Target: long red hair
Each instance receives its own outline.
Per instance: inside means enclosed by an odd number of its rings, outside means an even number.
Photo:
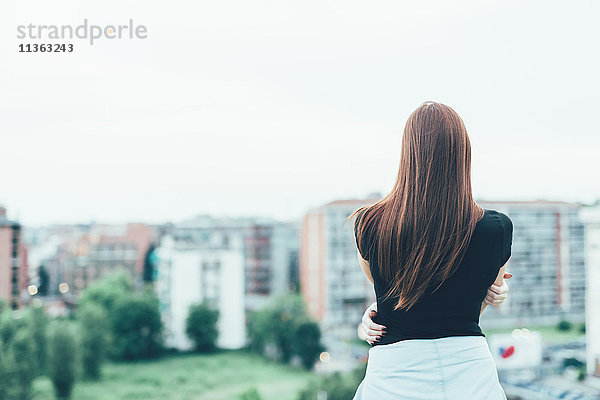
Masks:
[[[471,161],[470,142],[465,125],[460,117],[451,107],[435,102],[425,102],[410,115],[404,128],[399,169],[394,187],[389,194],[375,204],[359,208],[348,217],[348,221],[357,216],[356,227],[357,244],[362,254],[375,254],[380,275],[391,284],[384,298],[398,298],[394,309],[410,309],[430,290],[435,291],[452,275],[464,256],[476,224],[483,216],[484,211],[472,198],[470,165]],[[368,231],[371,235],[372,248],[364,249],[360,245]]]

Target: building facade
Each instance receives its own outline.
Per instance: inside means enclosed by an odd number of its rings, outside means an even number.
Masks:
[[[291,292],[295,289],[294,273],[298,248],[296,224],[260,218],[215,218],[208,216],[202,216],[167,227],[159,248],[155,251],[159,260],[158,265],[157,288],[164,320],[169,335],[168,344],[186,350],[190,345],[184,333],[185,317],[191,304],[206,301],[210,302],[211,293],[216,293],[215,307],[220,313],[218,325],[220,330],[217,346],[224,348],[238,348],[246,345],[246,316],[248,312],[260,309],[277,296]],[[212,272],[204,271],[214,265]]]
[[[297,224],[280,222],[269,218],[219,218],[205,215],[171,226],[167,231],[176,242],[197,243],[207,243],[215,237],[233,238],[241,237],[243,242],[246,309],[249,311],[261,309],[272,298],[294,290],[293,278],[298,248],[297,236],[298,228]]]
[[[374,203],[380,199],[375,195],[365,199],[333,201],[310,211],[304,217],[301,232],[300,257],[300,287],[310,315],[320,322],[324,335],[355,337],[357,325],[360,321],[366,307],[375,300],[375,293],[372,285],[358,264],[358,256],[352,224],[346,225],[346,219],[353,212],[362,206]]]
[[[586,309],[586,320],[587,360],[586,364],[588,374],[600,377],[600,290],[597,288],[600,283],[600,204],[596,204],[595,206],[585,207],[581,210],[581,217],[585,225],[585,245],[587,276]]]
[[[506,268],[514,275],[509,282],[510,291],[508,298],[501,307],[488,307],[480,320],[483,328],[505,328],[555,324],[564,319],[573,322],[582,322],[585,316],[586,280],[583,225],[579,216],[580,204],[548,201],[477,201],[483,207],[506,213],[513,222],[513,236],[512,255]],[[372,286],[358,265],[354,236],[352,227],[343,228],[346,217],[361,206],[376,202],[379,197],[369,199],[335,201],[310,211],[304,218],[301,235],[300,267],[301,289],[311,315],[320,321],[324,330],[333,330],[342,325],[347,326],[349,334],[355,336],[355,326],[359,323],[365,308],[376,298]]]
[[[577,203],[546,201],[477,201],[482,207],[499,211],[508,215],[513,223],[513,239],[511,256],[506,269],[514,275],[508,282],[510,290],[507,299],[501,307],[488,307],[482,317],[481,322],[482,327],[492,328],[517,327],[555,324],[564,319],[573,322],[580,322],[584,320],[585,310],[586,276],[585,265],[583,224],[579,215],[581,205]]]
[[[58,285],[63,282],[68,284],[70,293],[76,296],[90,284],[115,270],[120,269],[128,271],[138,284],[141,279],[145,258],[152,242],[156,240],[156,229],[149,225],[138,223],[119,225],[90,224],[68,225],[55,225],[30,231],[27,235],[31,248],[32,280],[39,284],[39,279],[36,275],[39,271],[40,266],[44,266],[49,275],[49,295],[58,295]]]
[[[0,205],[0,299],[6,301],[12,309],[17,309],[21,307],[22,301],[22,292],[26,287],[27,283],[25,259],[25,250],[21,238],[21,233],[22,229],[19,223],[9,220],[5,208]]]
[[[205,302],[220,313],[217,325],[219,333],[215,344],[220,348],[234,349],[243,347],[246,343],[244,287],[244,262],[243,237],[222,236],[217,233],[205,243],[188,243],[174,240],[171,236],[164,237],[156,253],[158,259],[156,283],[155,288],[165,329],[165,345],[182,350],[190,350],[193,345],[185,333],[187,318],[190,306]],[[220,243],[214,242],[219,237]]]

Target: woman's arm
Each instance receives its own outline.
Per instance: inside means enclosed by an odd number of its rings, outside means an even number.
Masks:
[[[510,279],[512,276],[512,274],[506,272],[506,263],[500,269],[496,279],[488,291],[488,294],[482,303],[480,311],[480,315],[488,304],[499,305],[503,301],[506,296],[506,292],[498,303],[494,302],[492,298],[495,295],[490,295],[490,292],[496,293],[502,288],[504,283],[504,279]],[[494,288],[495,285],[498,288]],[[490,297],[490,299],[487,298]]]

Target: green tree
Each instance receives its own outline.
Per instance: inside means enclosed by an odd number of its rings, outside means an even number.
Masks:
[[[48,295],[49,283],[49,278],[50,280],[49,274],[47,270],[44,266],[45,265],[40,265],[38,272],[39,278],[39,284],[38,291],[39,295],[44,296]]]
[[[7,301],[3,299],[0,299],[0,313],[1,313],[10,307]]]
[[[30,306],[27,310],[25,321],[27,329],[32,335],[34,350],[35,372],[35,376],[39,376],[45,374],[46,369],[47,351],[47,334],[48,318],[43,307],[41,306]]]
[[[130,360],[152,358],[158,356],[163,349],[162,324],[157,298],[148,291],[142,295],[121,297],[114,305],[113,311],[109,317],[112,332],[114,357],[121,359]]]
[[[144,282],[149,283],[153,281],[154,277],[154,271],[155,267],[154,262],[155,257],[154,256],[154,250],[156,249],[156,245],[153,243],[151,243],[145,254],[144,258],[143,269],[143,275],[142,277]]]
[[[107,355],[108,348],[110,337],[108,319],[107,315],[103,308],[93,303],[89,303],[77,310],[77,315],[79,323],[80,351],[83,376],[88,379],[97,380],[101,378],[101,367]]]
[[[0,399],[9,399],[10,391],[12,380],[12,376],[10,375],[10,371],[8,367],[8,362],[7,357],[4,350],[4,345],[0,342]]]
[[[17,321],[13,315],[13,311],[7,307],[0,315],[0,342],[2,342],[5,351],[7,351],[19,327],[19,325]]]
[[[126,270],[117,270],[86,288],[81,294],[78,306],[82,307],[91,302],[102,306],[109,315],[113,312],[116,302],[121,298],[129,296],[133,291],[133,284],[131,275]]]
[[[269,309],[262,309],[264,310],[248,312],[247,328],[249,340],[249,348],[253,351],[259,354],[263,354],[265,350],[265,347],[271,336],[270,327],[272,323],[270,319],[272,315]]]
[[[48,374],[53,384],[57,398],[62,399],[69,399],[76,381],[77,371],[77,338],[70,325],[58,322],[54,322],[50,327],[49,331],[48,356]]]
[[[299,319],[306,317],[306,310],[302,298],[298,295],[289,295],[281,296],[274,301],[275,305],[272,310],[273,316],[272,320],[273,324],[271,328],[273,333],[274,340],[280,355],[280,360],[287,363],[294,354],[293,349],[293,343],[295,339],[295,331]]]
[[[248,332],[250,348],[255,351],[264,354],[268,344],[274,345],[277,351],[279,360],[288,363],[294,354],[300,356],[305,366],[314,364],[315,355],[319,354],[322,350],[320,342],[320,332],[316,324],[312,325],[300,294],[289,294],[273,299],[271,303],[261,310],[251,313],[248,318]],[[299,336],[305,334],[300,338]]]
[[[8,359],[10,372],[9,373],[12,377],[12,390],[14,399],[19,400],[26,400],[31,398],[32,392],[32,384],[35,377],[36,368],[34,354],[34,342],[30,333],[25,329],[20,328],[16,333],[9,347],[9,355]]]
[[[215,344],[218,334],[217,323],[219,316],[218,310],[213,310],[205,301],[204,303],[191,305],[186,320],[186,333],[188,337],[194,344],[196,351],[203,352],[211,351],[215,349]]]
[[[294,348],[294,353],[299,356],[305,369],[311,370],[319,357],[320,353],[326,349],[320,344],[321,334],[319,324],[313,321],[307,320],[306,321],[300,322],[295,329],[293,342]]]

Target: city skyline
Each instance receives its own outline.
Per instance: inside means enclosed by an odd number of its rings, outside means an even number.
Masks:
[[[361,198],[372,192],[388,193],[398,169],[402,131],[407,116],[425,100],[436,100],[452,106],[464,120],[471,138],[473,191],[476,199],[525,200],[541,199],[592,202],[600,197],[600,188],[594,182],[600,169],[600,137],[595,131],[596,94],[600,88],[600,55],[591,51],[600,32],[594,19],[600,5],[590,1],[485,3],[472,1],[413,3],[384,2],[366,8],[359,2],[264,2],[261,7],[240,1],[201,4],[145,2],[144,7],[112,1],[95,4],[63,0],[61,7],[41,1],[30,3],[11,1],[0,19],[5,34],[0,36],[0,47],[8,57],[0,66],[2,143],[1,169],[13,172],[0,176],[0,199],[12,217],[27,225],[96,220],[106,222],[140,221],[154,223],[187,218],[198,214],[267,215],[286,220],[300,218],[305,211],[337,198]],[[18,54],[17,26],[32,23],[41,25],[80,24],[86,17],[91,24],[123,23],[132,19],[148,28],[148,39],[74,43],[77,50],[70,54]]]

